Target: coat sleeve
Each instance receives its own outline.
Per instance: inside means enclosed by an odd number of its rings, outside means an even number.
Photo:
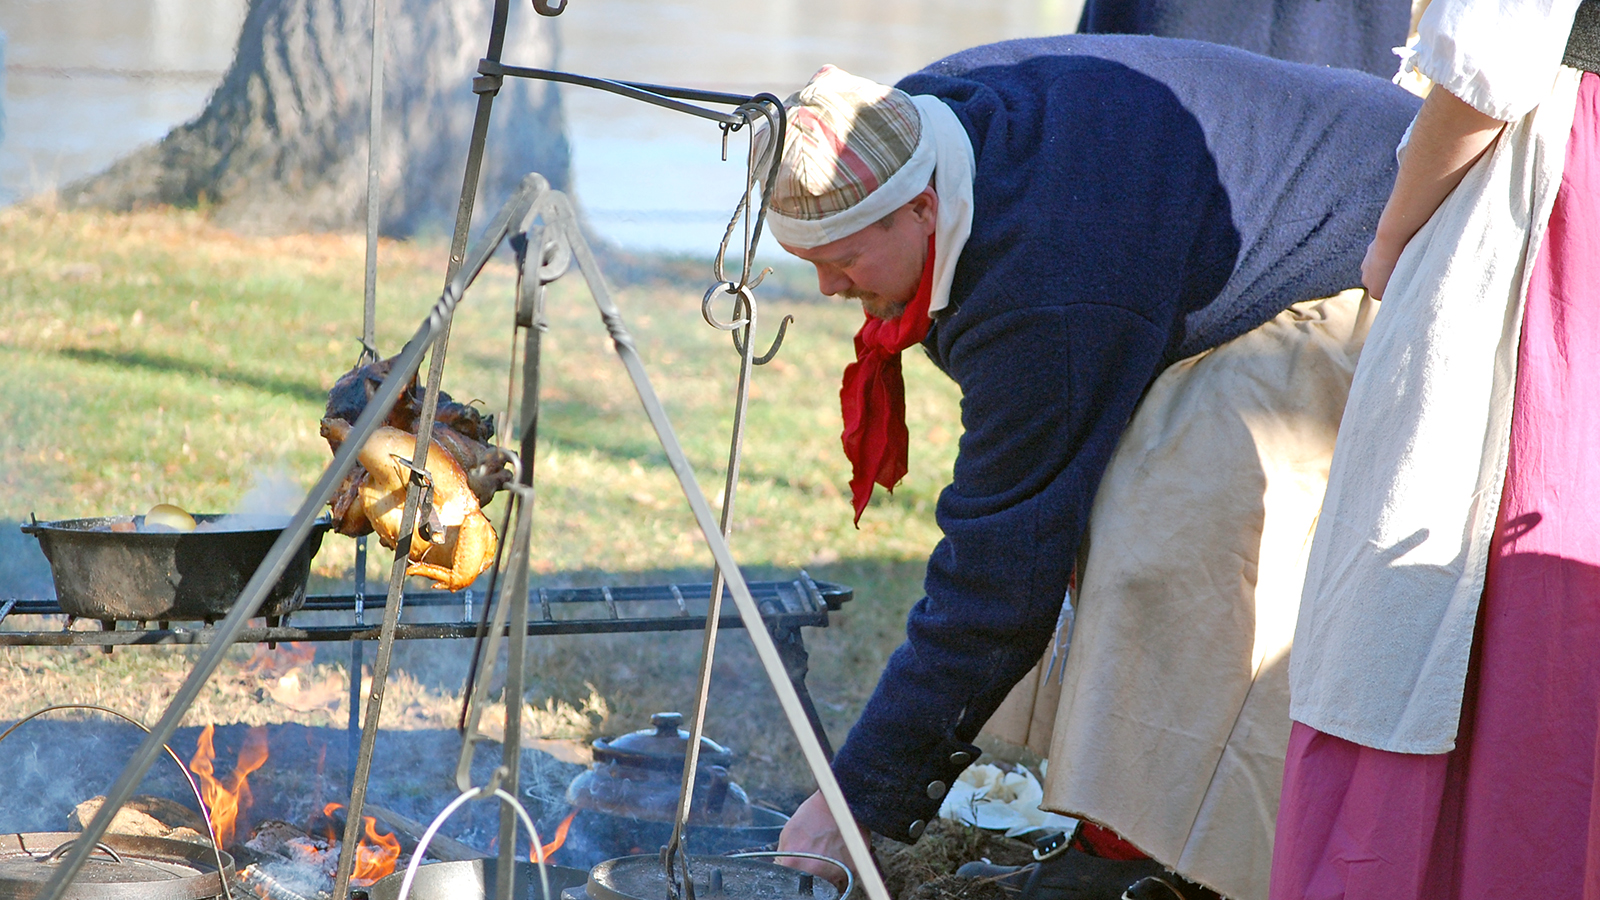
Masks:
[[[1123,306],[1082,302],[1015,309],[964,328],[945,351],[946,370],[961,385],[963,432],[952,483],[941,493],[936,516],[945,535],[929,561],[923,597],[909,615],[906,641],[895,651],[861,717],[840,750],[833,767],[859,821],[882,835],[913,841],[937,812],[948,786],[979,753],[971,741],[1014,684],[1038,661],[1053,631],[1099,479],[1142,392],[1160,367],[1165,330]],[[962,327],[965,309],[952,316],[951,325]]]

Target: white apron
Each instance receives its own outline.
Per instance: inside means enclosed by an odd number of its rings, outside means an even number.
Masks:
[[[1580,74],[1563,66],[1547,101],[1506,129],[1401,253],[1354,382],[1307,573],[1292,674],[1293,718],[1325,733],[1380,750],[1435,755],[1453,750],[1472,637],[1505,475],[1520,328],[1528,279],[1559,186]]]

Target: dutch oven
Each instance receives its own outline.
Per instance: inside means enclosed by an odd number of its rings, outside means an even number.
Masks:
[[[666,712],[651,716],[653,728],[632,732],[611,740],[599,739],[593,742],[594,765],[568,785],[567,800],[574,807],[633,819],[671,823],[675,816],[690,734],[678,727],[683,720],[680,713]],[[744,790],[730,779],[727,769],[733,758],[732,750],[702,736],[689,823],[732,828],[747,826],[751,820],[751,806]]]
[[[225,616],[290,519],[286,516],[196,515],[197,529],[189,532],[142,531],[143,516],[99,517],[24,524],[21,531],[36,537],[51,566],[58,605],[67,615],[104,620],[169,621],[208,620]],[[310,564],[330,523],[324,518],[316,520],[310,533],[264,601],[257,615],[275,617],[299,609],[304,603]]]
[[[203,900],[223,895],[222,879],[233,877],[233,861],[227,853],[219,854],[208,846],[163,838],[107,834],[62,895],[63,900]],[[34,900],[41,892],[79,836],[71,832],[0,835],[0,900]],[[223,870],[217,870],[219,855]]]

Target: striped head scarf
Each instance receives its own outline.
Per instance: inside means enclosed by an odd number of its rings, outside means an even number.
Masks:
[[[924,140],[922,115],[912,98],[900,90],[849,74],[833,66],[823,66],[804,87],[787,100],[788,129],[767,220],[773,236],[786,245],[809,249],[849,235],[893,212],[926,188],[934,167],[933,142]]]

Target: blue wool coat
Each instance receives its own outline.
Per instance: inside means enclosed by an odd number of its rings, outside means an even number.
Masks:
[[[950,306],[934,323],[923,347],[962,390],[963,428],[952,483],[940,494],[936,515],[944,536],[928,562],[924,597],[910,613],[906,642],[895,651],[871,699],[837,755],[834,769],[857,817],[876,832],[901,840],[914,839],[937,812],[945,788],[979,752],[970,742],[1013,685],[1038,661],[1051,637],[1099,479],[1143,391],[1166,365],[1247,332],[1292,304],[1359,285],[1359,264],[1395,175],[1394,149],[1419,102],[1386,82],[1358,72],[1300,66],[1210,44],[1143,37],[1067,36],[985,46],[947,58],[899,82],[902,90],[939,97],[957,113],[975,151],[973,228],[954,275]]]
[[[1081,34],[1141,34],[1215,42],[1290,61],[1356,69],[1387,78],[1396,73],[1400,63],[1392,49],[1405,44],[1410,28],[1411,0],[1086,0],[1077,29]]]

